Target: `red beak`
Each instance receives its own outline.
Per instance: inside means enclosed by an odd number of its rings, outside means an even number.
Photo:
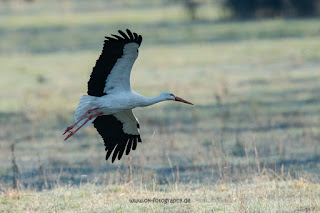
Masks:
[[[175,101],[176,101],[182,102],[187,104],[194,105],[192,103],[185,100],[179,97],[175,96]]]

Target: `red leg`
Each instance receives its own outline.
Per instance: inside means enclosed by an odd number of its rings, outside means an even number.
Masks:
[[[99,107],[96,107],[96,108],[88,110],[78,121],[71,126],[68,127],[65,131],[63,135],[72,129],[82,120],[93,111],[99,109]]]
[[[64,139],[66,140],[70,137],[72,136],[82,127],[90,120],[99,116],[103,115],[103,113],[97,113],[99,114],[92,115],[79,127],[75,130],[76,131],[70,132],[70,134]]]

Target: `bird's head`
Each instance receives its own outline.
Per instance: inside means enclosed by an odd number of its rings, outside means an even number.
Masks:
[[[164,92],[160,95],[166,100],[172,100],[185,103],[188,104],[193,105],[192,103],[185,100],[179,97],[174,95],[172,92],[168,91]]]

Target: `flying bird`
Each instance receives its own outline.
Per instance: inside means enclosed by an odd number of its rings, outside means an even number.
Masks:
[[[75,113],[75,123],[67,128],[63,134],[70,133],[65,139],[66,140],[75,134],[80,128],[85,127],[92,123],[102,137],[104,141],[106,153],[106,161],[110,157],[113,151],[112,160],[112,164],[118,156],[119,161],[125,152],[127,156],[131,149],[135,150],[137,146],[137,142],[142,142],[139,131],[140,127],[139,122],[131,110],[137,107],[145,107],[163,101],[171,100],[193,105],[193,104],[179,97],[175,96],[172,92],[166,91],[155,97],[146,97],[139,94],[132,90],[130,86],[130,75],[132,67],[138,55],[138,50],[142,41],[142,36],[132,32],[127,29],[125,34],[122,30],[118,31],[120,35],[111,35],[114,37],[106,37],[102,52],[94,67],[88,82],[88,88],[87,95],[83,95],[79,103]],[[79,127],[73,131],[70,131],[77,126]]]

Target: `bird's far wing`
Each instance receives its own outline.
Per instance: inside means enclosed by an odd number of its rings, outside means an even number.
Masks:
[[[142,142],[140,137],[139,128],[140,128],[139,123],[137,119],[133,114],[132,110],[127,110],[111,115],[104,115],[96,118],[94,122],[94,126],[102,137],[104,141],[106,153],[106,159],[107,161],[113,151],[112,160],[112,164],[118,156],[119,161],[126,149],[126,155],[128,155],[131,149],[135,150],[137,146],[137,142]]]
[[[141,35],[134,33],[127,29],[125,33],[120,30],[118,31],[121,36],[117,35],[111,35],[114,37],[106,37],[106,38],[102,52],[94,67],[89,80],[88,85],[88,95],[95,96],[101,96],[105,95],[109,92],[114,89],[122,90],[126,90],[130,89],[130,75],[132,67],[138,55],[138,49],[142,41]]]

